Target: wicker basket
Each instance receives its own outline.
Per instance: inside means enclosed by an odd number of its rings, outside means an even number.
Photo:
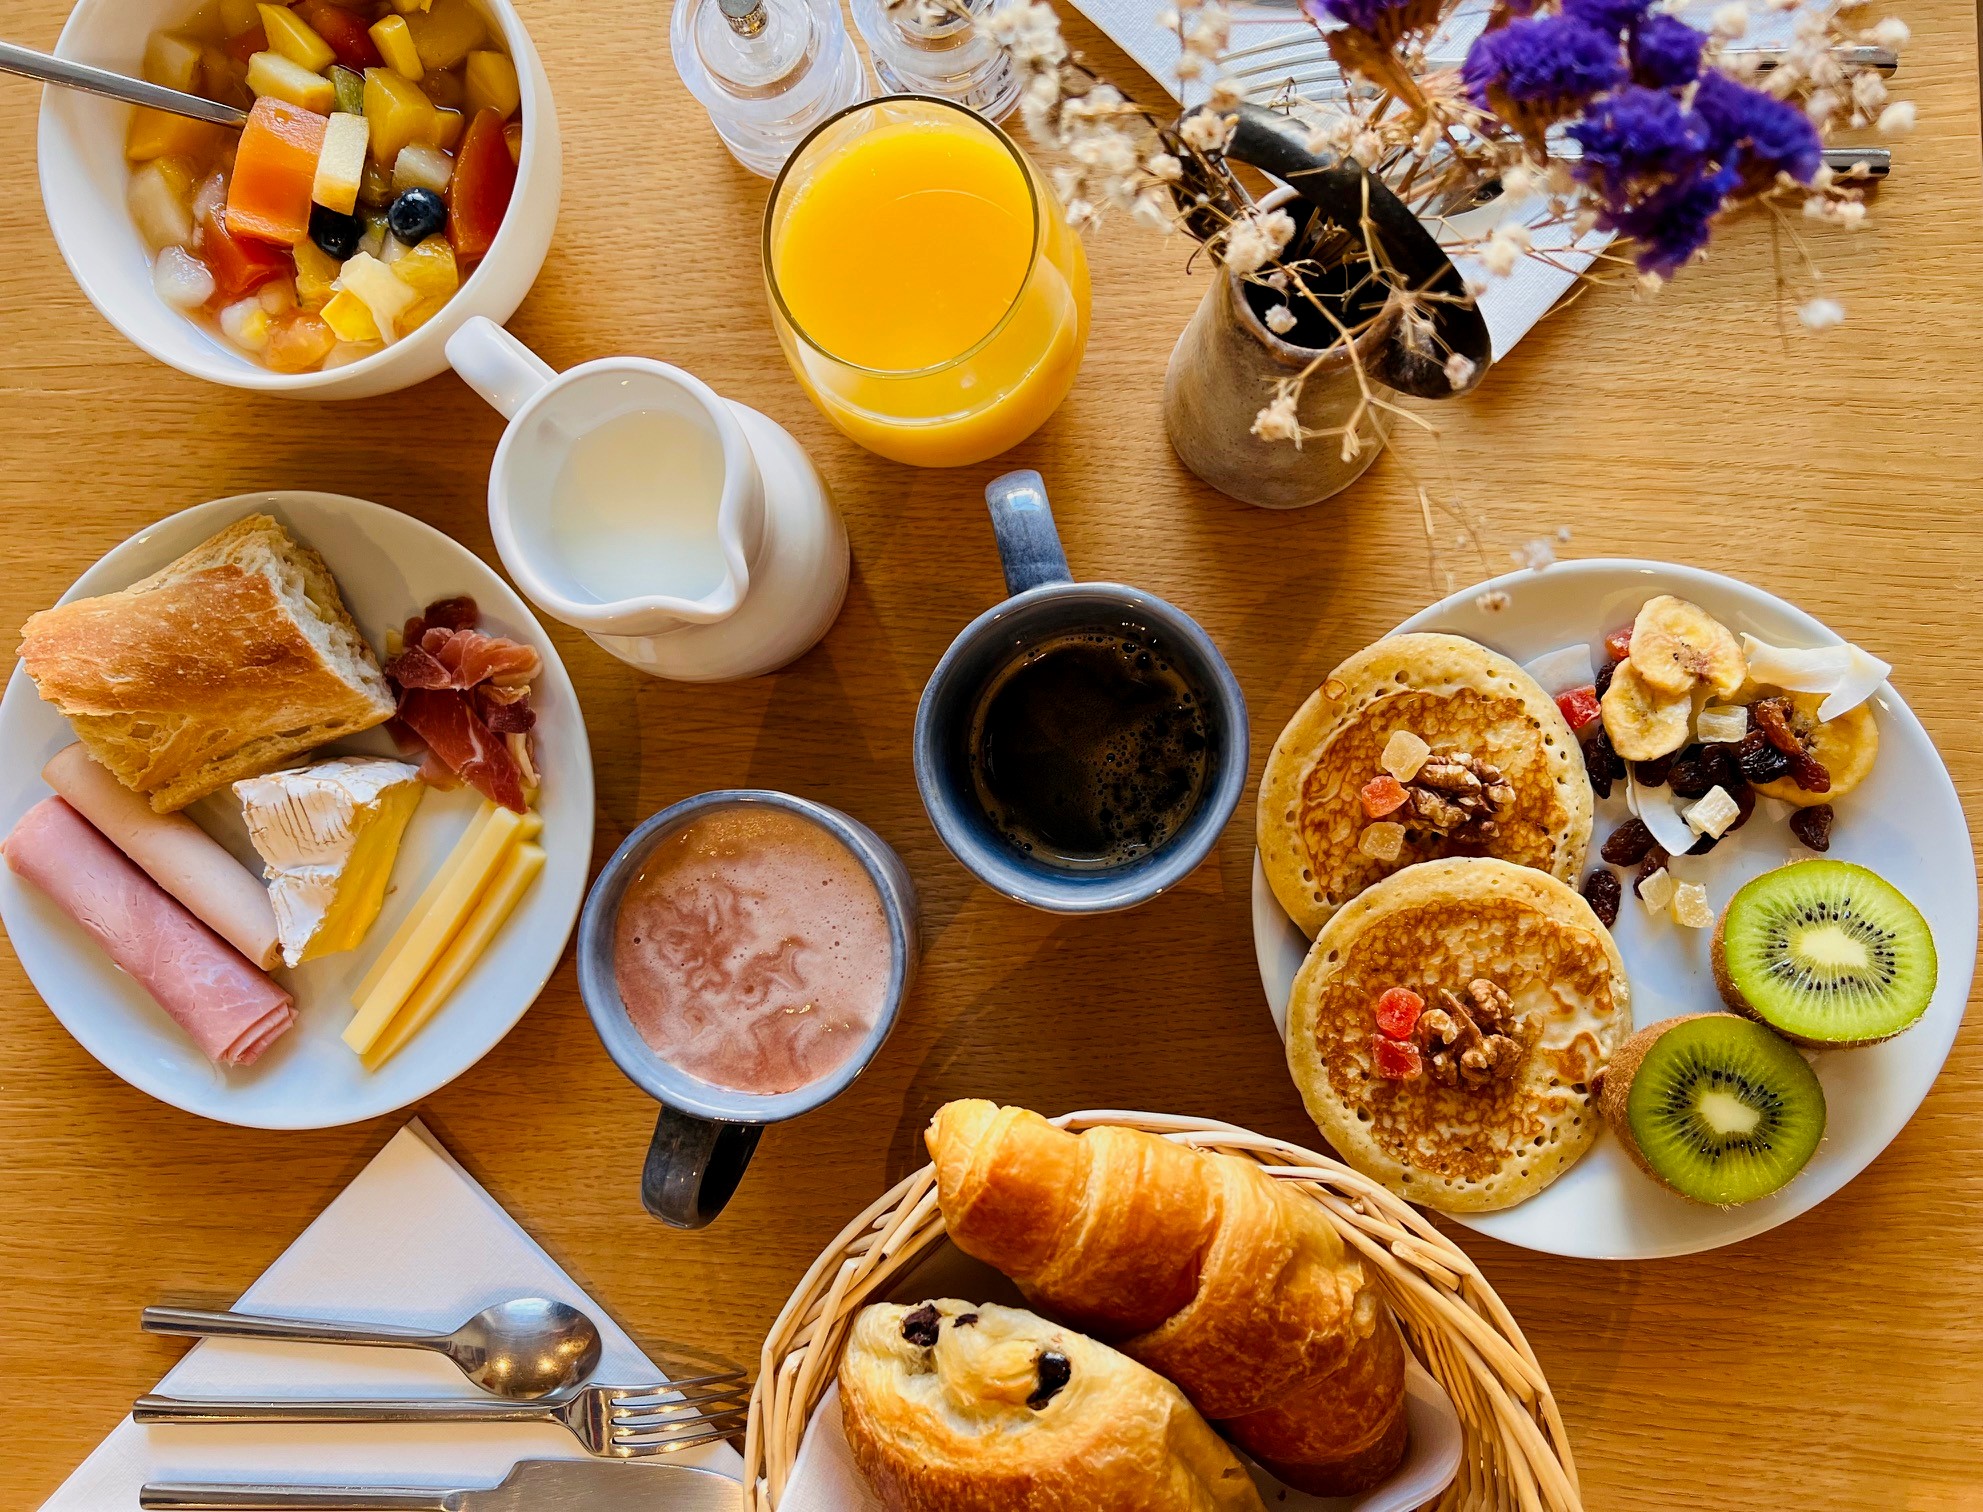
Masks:
[[[1577,1475],[1564,1424],[1542,1372],[1512,1316],[1466,1255],[1403,1201],[1335,1160],[1219,1122],[1136,1112],[1102,1111],[1071,1114],[1055,1122],[1072,1129],[1111,1124],[1139,1128],[1200,1149],[1246,1157],[1313,1199],[1371,1267],[1417,1358],[1446,1389],[1461,1419],[1467,1449],[1458,1477],[1434,1505],[1443,1512],[1582,1512]],[[775,1512],[790,1476],[811,1414],[834,1377],[852,1317],[945,1241],[933,1169],[927,1166],[894,1187],[851,1222],[810,1268],[768,1333],[751,1402],[745,1450],[745,1512]]]

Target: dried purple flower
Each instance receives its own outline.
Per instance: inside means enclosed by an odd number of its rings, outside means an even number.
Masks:
[[[1637,266],[1643,271],[1669,278],[1709,241],[1711,222],[1738,181],[1733,169],[1723,167],[1710,175],[1702,174],[1680,179],[1630,205],[1602,209],[1598,225],[1616,231],[1637,243]]]
[[[1659,14],[1645,17],[1633,32],[1627,45],[1634,82],[1653,88],[1679,90],[1699,77],[1702,51],[1707,39],[1705,34],[1674,16]]]
[[[1394,47],[1402,38],[1415,32],[1429,31],[1437,26],[1440,15],[1440,0],[1302,0],[1302,10],[1316,21],[1332,19],[1374,38],[1385,48]]]
[[[1737,169],[1742,189],[1753,193],[1773,184],[1781,171],[1800,183],[1808,183],[1822,164],[1822,148],[1819,133],[1803,111],[1795,106],[1737,82],[1713,68],[1702,75],[1693,108],[1707,126],[1711,153],[1725,165]]]
[[[1622,81],[1625,72],[1618,38],[1577,20],[1558,16],[1511,21],[1506,27],[1483,34],[1471,47],[1462,68],[1462,78],[1473,100],[1528,132],[1577,112],[1590,98]]]
[[[1642,22],[1648,11],[1650,0],[1562,0],[1561,14],[1614,36],[1621,35]]]
[[[1623,204],[1633,193],[1693,174],[1701,164],[1708,146],[1707,129],[1697,116],[1682,110],[1673,95],[1629,84],[1593,102],[1582,119],[1568,127],[1568,133],[1584,150],[1572,170],[1579,179],[1596,187],[1607,204]]]

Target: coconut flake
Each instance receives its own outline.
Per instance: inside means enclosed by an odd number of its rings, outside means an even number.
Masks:
[[[1696,836],[1674,805],[1668,789],[1649,790],[1640,787],[1628,769],[1627,782],[1628,804],[1652,834],[1656,842],[1672,856],[1684,855],[1695,842]]]
[[[1552,697],[1575,689],[1595,685],[1595,670],[1590,646],[1586,643],[1562,647],[1536,657],[1524,666],[1524,670]]]
[[[1854,709],[1871,697],[1885,682],[1892,669],[1890,665],[1855,645],[1848,645],[1849,661],[1845,677],[1818,708],[1819,721],[1829,722]]]
[[[1830,694],[1841,686],[1849,669],[1851,647],[1845,644],[1801,649],[1777,647],[1744,632],[1743,639],[1750,677],[1756,682],[1790,691]]]

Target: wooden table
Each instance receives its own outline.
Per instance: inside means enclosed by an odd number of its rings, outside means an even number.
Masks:
[[[703,1234],[668,1232],[640,1210],[636,1174],[654,1109],[606,1060],[578,1000],[569,956],[531,1015],[481,1064],[416,1110],[480,1179],[633,1333],[695,1339],[750,1360],[789,1287],[848,1216],[917,1162],[927,1115],[949,1097],[1188,1111],[1312,1141],[1261,997],[1248,930],[1251,804],[1187,886],[1131,915],[1067,921],[1012,906],[971,882],[930,831],[910,776],[910,723],[922,681],[955,630],[1002,592],[979,490],[992,467],[918,473],[871,458],[831,431],[789,378],[767,319],[755,241],[765,186],[727,158],[667,63],[663,9],[633,0],[534,0],[526,9],[557,93],[566,140],[566,198],[553,254],[514,328],[555,366],[622,350],[674,360],[790,427],[829,473],[849,521],[856,568],[845,612],[822,645],[781,676],[718,688],[651,681],[554,625],[593,728],[601,860],[641,817],[715,786],[780,787],[835,803],[869,822],[907,858],[927,910],[926,969],[880,1061],[834,1106],[770,1134],[728,1214]],[[1660,297],[1600,289],[1541,325],[1483,386],[1329,505],[1281,515],[1243,507],[1196,484],[1171,456],[1158,415],[1163,363],[1204,284],[1184,250],[1121,222],[1094,240],[1094,335],[1078,385],[1051,423],[1006,461],[1047,475],[1075,572],[1133,580],[1195,613],[1228,653],[1254,709],[1255,757],[1333,663],[1449,587],[1507,568],[1511,547],[1570,525],[1569,554],[1662,557],[1742,574],[1890,658],[1973,810],[1983,795],[1974,578],[1983,570],[1983,344],[1974,12],[1956,0],[1919,0],[1900,79],[1922,114],[1866,231],[1808,237],[1849,323],[1813,338],[1774,295],[1770,229],[1752,221]],[[1591,1508],[1976,1508],[1978,1413],[1983,1397],[1983,1029],[1972,1023],[1914,1122],[1860,1180],[1799,1221],[1726,1251],[1643,1266],[1560,1261],[1461,1235],[1523,1323],[1566,1410]],[[46,1013],[9,953],[0,968],[0,1272],[11,1280],[0,1370],[61,1394],[0,1433],[0,1502],[36,1505],[178,1353],[136,1333],[139,1306],[162,1297],[237,1295],[367,1160],[402,1119],[308,1134],[263,1133],[204,1122],[153,1102],[104,1073]],[[451,377],[404,395],[337,407],[251,397],[183,378],[132,349],[80,297],[46,235],[34,178],[35,91],[0,83],[0,338],[6,446],[0,501],[0,623],[17,626],[103,552],[170,510],[247,488],[326,487],[370,497],[431,521],[494,561],[482,501],[499,419]],[[1483,526],[1484,560],[1441,523],[1430,570],[1418,486]],[[22,0],[7,27],[20,42],[53,44],[62,0]],[[1070,25],[1103,69],[1149,98],[1149,83],[1075,18]]]

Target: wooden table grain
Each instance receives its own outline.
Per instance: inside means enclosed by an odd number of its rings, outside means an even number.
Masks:
[[[855,574],[844,612],[824,643],[780,676],[708,688],[649,680],[554,625],[591,724],[599,797],[597,860],[655,808],[711,786],[772,786],[820,798],[864,818],[905,856],[926,905],[927,966],[883,1056],[838,1103],[768,1135],[742,1191],[714,1229],[675,1234],[643,1215],[636,1180],[653,1108],[606,1060],[577,998],[569,954],[534,1010],[483,1063],[414,1111],[634,1334],[692,1339],[748,1359],[800,1272],[848,1216],[919,1160],[919,1130],[942,1100],[978,1094],[1048,1110],[1111,1105],[1212,1115],[1296,1140],[1313,1139],[1260,995],[1249,936],[1250,803],[1191,882],[1134,914],[1072,921],[1019,909],[974,884],[937,843],[914,792],[909,732],[920,685],[952,634],[1002,590],[979,490],[993,467],[919,473],[865,455],[830,429],[790,380],[765,313],[755,237],[766,186],[728,159],[667,61],[665,9],[635,0],[527,0],[566,132],[566,198],[549,262],[513,328],[556,366],[618,351],[672,359],[791,428],[830,475],[852,533]],[[1163,363],[1204,282],[1185,250],[1121,222],[1093,240],[1094,334],[1077,387],[1047,427],[1004,460],[1046,474],[1075,572],[1140,583],[1196,615],[1226,650],[1253,707],[1256,769],[1278,727],[1335,661],[1451,586],[1503,570],[1522,541],[1571,527],[1564,554],[1661,557],[1743,575],[1893,660],[1895,682],[1936,738],[1972,815],[1983,798],[1976,580],[1983,567],[1983,374],[1975,11],[1956,0],[1904,4],[1915,37],[1897,81],[1921,108],[1866,230],[1804,232],[1849,322],[1812,337],[1774,290],[1772,227],[1751,219],[1663,294],[1598,289],[1543,323],[1487,381],[1328,505],[1286,514],[1249,509],[1200,487],[1171,456],[1158,415]],[[1460,1234],[1521,1320],[1564,1405],[1592,1509],[1976,1509],[1983,1348],[1983,1028],[1972,1021],[1920,1113],[1870,1170],[1815,1212],[1716,1254],[1640,1265],[1562,1261]],[[238,1294],[379,1148],[403,1117],[315,1133],[266,1133],[211,1124],[157,1104],[101,1071],[44,1010],[8,949],[0,955],[0,1264],[8,1285],[0,1374],[39,1389],[0,1431],[0,1504],[37,1505],[178,1353],[136,1331],[144,1302]],[[34,176],[35,91],[8,80],[0,86],[0,623],[16,625],[132,531],[186,504],[253,488],[336,488],[412,512],[494,561],[483,504],[498,418],[450,376],[375,402],[328,406],[244,395],[184,378],[130,348],[80,297],[46,234]],[[1461,549],[1443,519],[1429,561],[1419,490],[1482,524],[1483,549]],[[17,0],[6,29],[19,42],[53,44],[63,0]],[[1069,28],[1103,70],[1148,96],[1149,82],[1075,17]]]

